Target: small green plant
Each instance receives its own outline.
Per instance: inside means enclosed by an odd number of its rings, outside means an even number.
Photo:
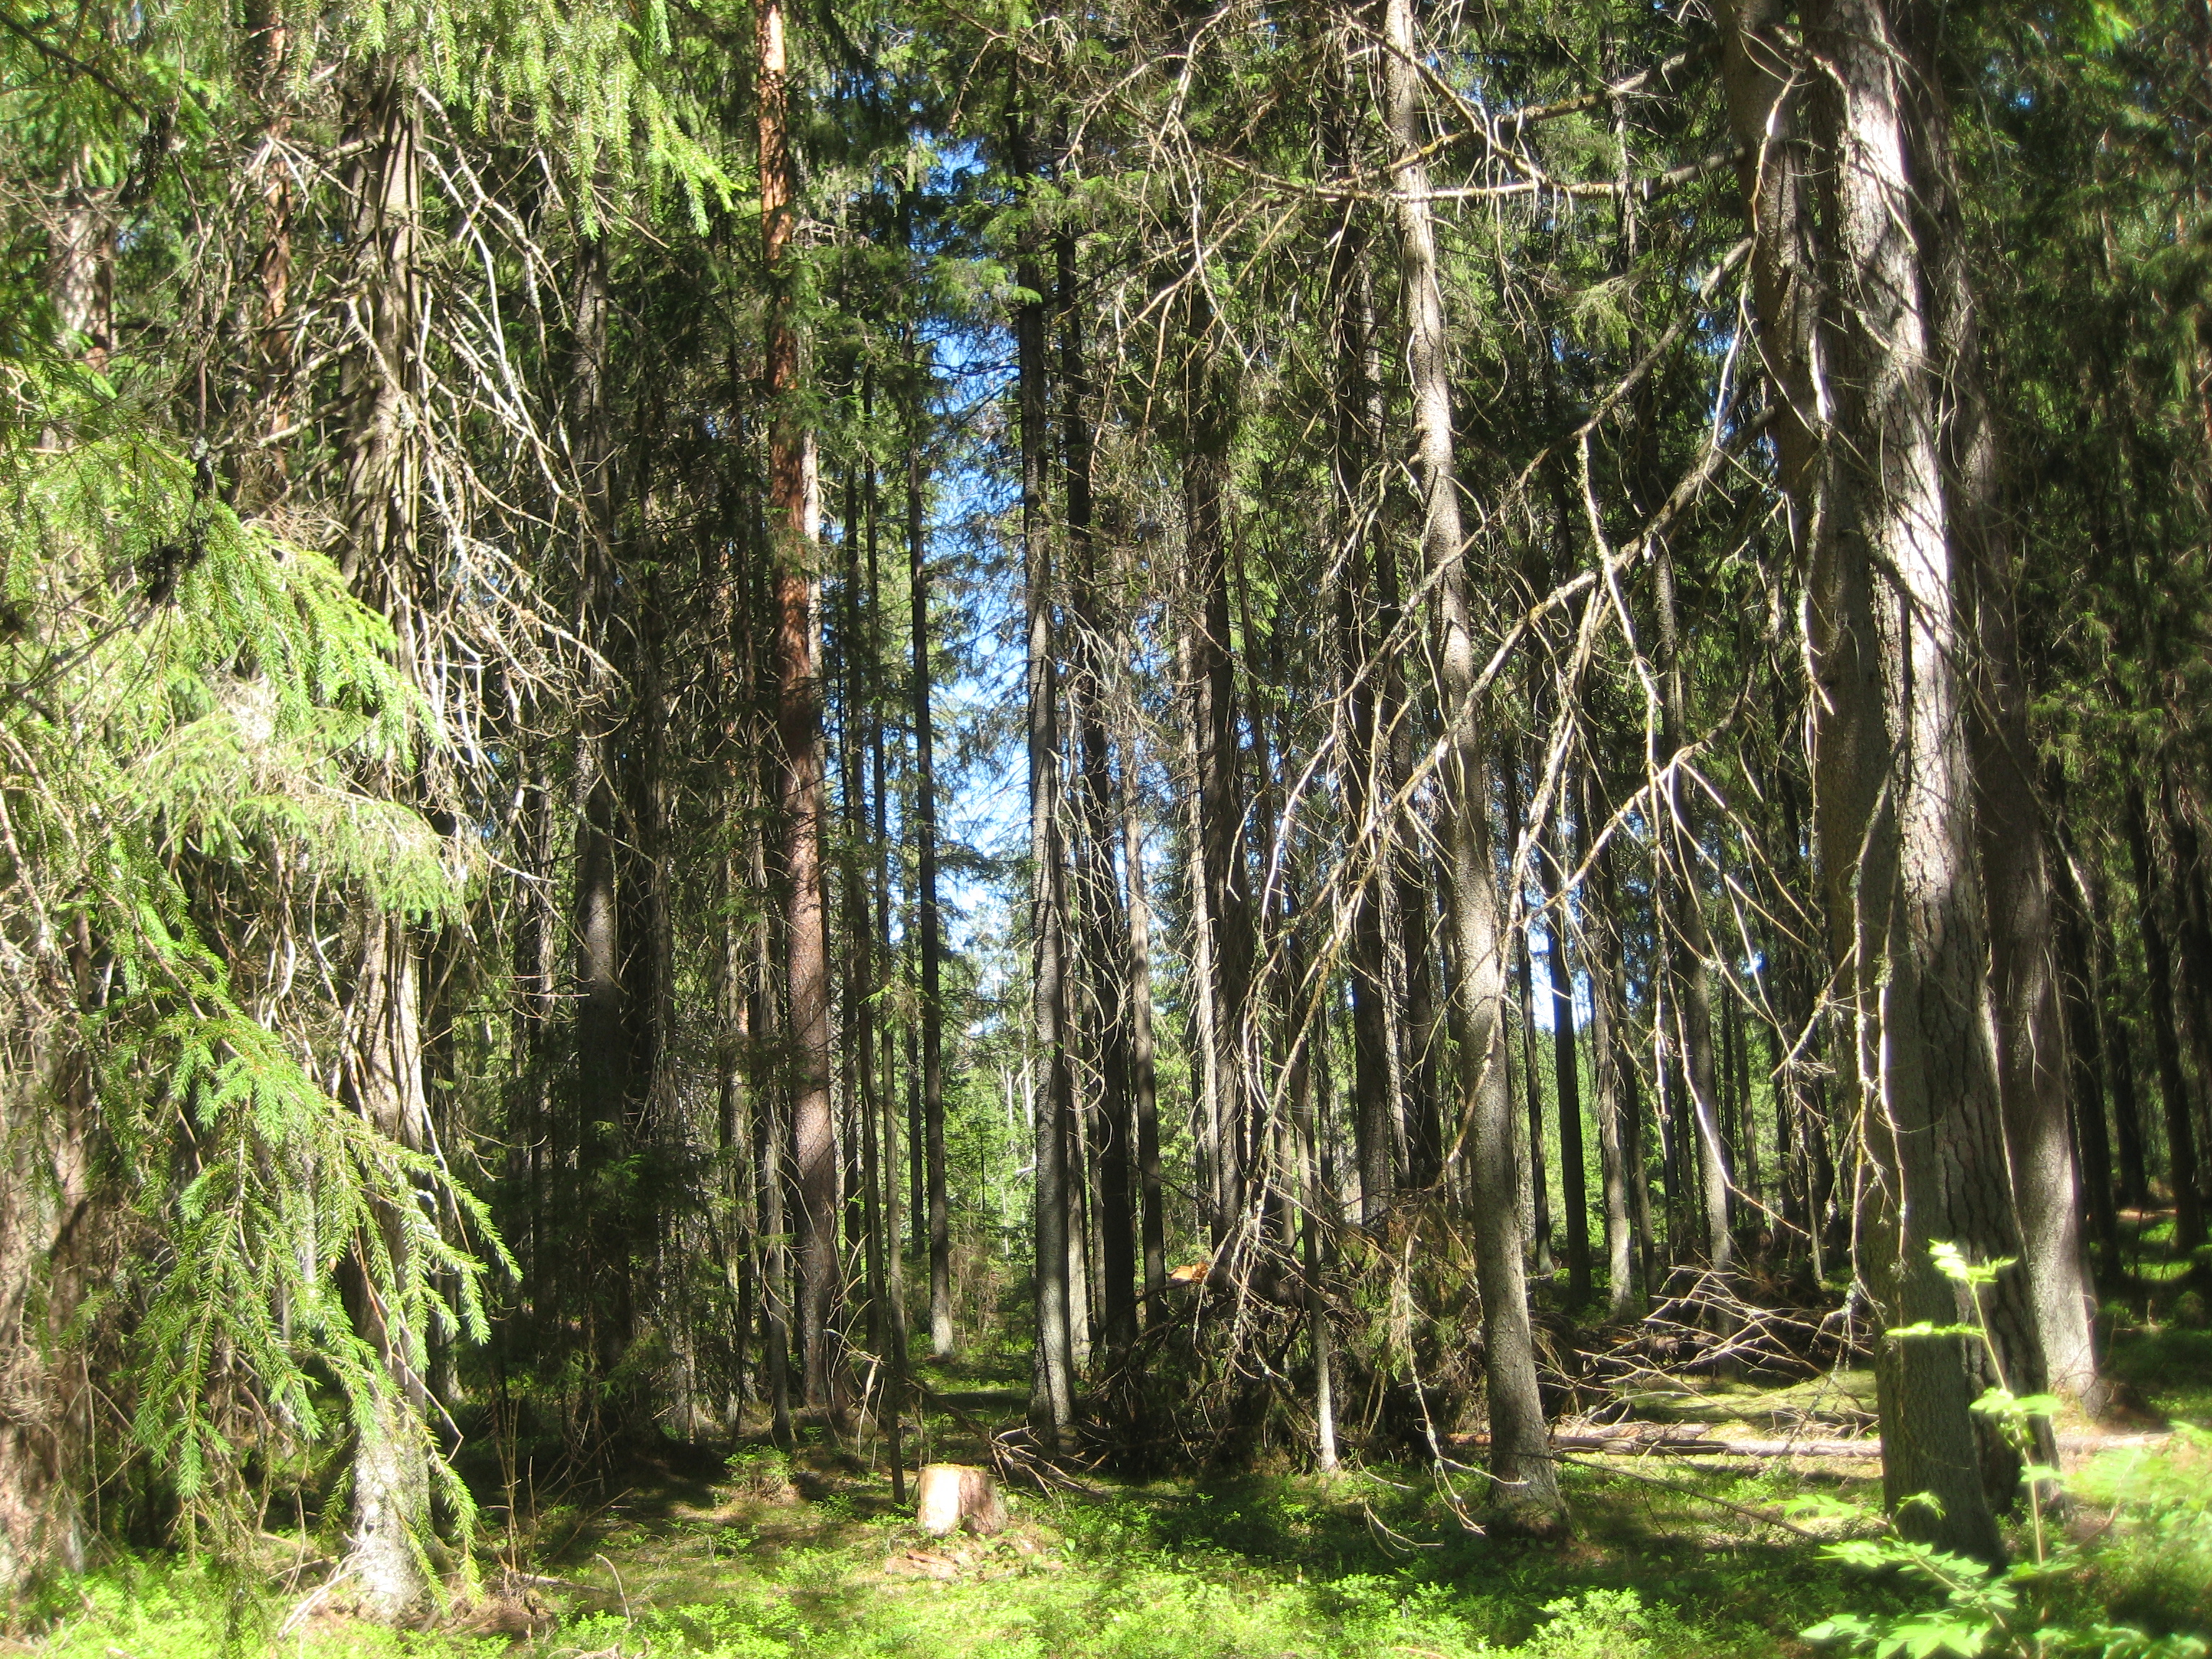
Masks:
[[[1878,1659],[1999,1656],[2009,1659],[2058,1659],[2059,1656],[2094,1655],[2105,1659],[2203,1659],[2208,1645],[2188,1635],[2154,1636],[2132,1626],[2069,1619],[2063,1592],[2080,1577],[2081,1551],[2049,1525],[2051,1505],[2061,1491],[2061,1470],[2036,1462],[2038,1422],[2047,1420],[2060,1403],[2050,1395],[2017,1395],[2001,1381],[1974,1403],[1973,1410],[1993,1421],[2021,1456],[2027,1502],[2027,1552],[2021,1559],[2001,1569],[1906,1538],[1893,1527],[1880,1537],[1843,1540],[1826,1547],[1826,1558],[1868,1572],[1894,1572],[1942,1591],[1940,1605],[1893,1613],[1842,1613],[1801,1632],[1806,1639]],[[1944,1325],[1924,1321],[1886,1333],[1893,1340],[1961,1337],[1981,1343],[2001,1380],[2002,1366],[1989,1333],[1982,1297],[2011,1259],[1975,1265],[1953,1243],[1938,1241],[1929,1247],[1934,1263],[1946,1277],[1966,1286],[1973,1317],[1970,1322]],[[1834,1500],[1812,1499],[1794,1506],[1802,1513]],[[1934,1504],[1932,1494],[1905,1501]]]

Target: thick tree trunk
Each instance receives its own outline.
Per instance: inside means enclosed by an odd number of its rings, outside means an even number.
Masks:
[[[769,417],[769,510],[776,582],[777,725],[781,760],[787,1044],[791,1072],[791,1143],[797,1204],[793,1229],[797,1271],[795,1310],[802,1397],[810,1407],[830,1403],[831,1315],[839,1282],[836,1212],[839,1188],[830,1091],[830,1020],[827,932],[821,863],[823,769],[821,689],[814,661],[817,498],[812,432],[802,425],[796,405],[800,347],[793,323],[789,246],[794,224],[796,171],[791,147],[784,14],[780,0],[767,0],[757,11],[758,137],[764,273],[769,292],[764,356]]]
[[[10,1624],[55,1575],[82,1571],[85,1540],[81,1492],[89,1471],[92,1384],[70,1328],[82,1304],[100,1208],[94,1191],[92,1153],[95,1103],[86,1066],[60,1048],[68,1022],[42,1018],[43,1030],[11,1032],[11,1063],[0,1079],[0,1389],[7,1404],[0,1417],[0,1623]],[[54,1001],[72,994],[58,963],[50,962],[40,975]],[[24,996],[15,1008],[39,1018],[35,1000]]]
[[[1959,659],[1962,617],[1938,459],[1929,330],[1915,249],[1898,47],[1880,0],[1824,0],[1812,16],[1808,45],[1831,80],[1821,98],[1838,311],[1830,342],[1834,424],[1825,484],[1832,529],[1814,544],[1809,612],[1815,680],[1814,774],[1829,908],[1862,1030],[1878,1033],[1878,1048],[1860,1054],[1866,1152],[1875,1164],[1859,1231],[1862,1268],[1885,1324],[1958,1322],[1961,1289],[1936,1270],[1929,1247],[1947,1238],[1978,1255],[2012,1242],[1994,1055],[1991,1051]],[[1968,1352],[1955,1336],[1887,1339],[1877,1356],[1886,1498],[1905,1529],[1963,1553],[1995,1559],[2002,1552],[1979,1464]],[[2018,1356],[2017,1333],[2000,1333],[2001,1344]],[[1905,1502],[1928,1492],[1936,1506]]]
[[[1458,501],[1445,319],[1428,191],[1417,67],[1423,60],[1409,0],[1387,0],[1384,70],[1389,126],[1397,147],[1395,208],[1401,237],[1407,347],[1415,428],[1414,471],[1423,508],[1423,552],[1437,580],[1441,619],[1448,762],[1444,770],[1446,852],[1459,996],[1454,1000],[1470,1132],[1475,1242],[1498,1523],[1548,1533],[1563,1526],[1565,1514],[1540,1400],[1516,1207],[1504,1053],[1504,954],[1489,832],[1486,744],[1477,705],[1470,588]]]
[[[2203,856],[2195,813],[2175,781],[2176,760],[2169,756],[2161,787],[2161,809],[2173,858],[2176,929],[2181,956],[2179,982],[2186,990],[2187,1026],[2201,1088],[2196,1097],[2194,1126],[2200,1147],[2212,1127],[2207,1111],[2207,1093],[2212,1093],[2212,895],[2208,896]],[[2212,1195],[2205,1182],[2206,1169],[2200,1162],[2197,1206],[2201,1216]]]
[[[367,64],[347,93],[348,141],[355,156],[347,173],[358,283],[356,340],[342,372],[344,551],[342,564],[357,595],[387,616],[397,635],[400,672],[419,682],[423,667],[416,656],[420,574],[416,541],[422,469],[413,406],[421,372],[415,348],[421,309],[417,258],[421,210],[419,111],[405,67],[385,58]],[[417,1616],[430,1602],[428,1443],[422,1414],[425,1393],[413,1358],[423,1334],[400,1327],[388,1287],[415,1272],[403,1218],[389,1213],[378,1217],[379,1237],[357,1241],[356,1249],[380,1254],[383,1271],[356,1282],[355,1323],[384,1370],[383,1384],[361,1424],[355,1455],[349,1556],[371,1615],[392,1623]],[[346,1015],[342,1095],[382,1134],[404,1146],[420,1147],[427,1121],[418,1016],[419,970],[409,925],[360,904],[357,975]]]
[[[1997,1079],[2026,1280],[2046,1387],[2073,1399],[2095,1396],[2098,1376],[2080,1222],[2081,1197],[2068,1111],[2065,1032],[2053,946],[2054,919],[2047,824],[2033,785],[2034,750],[2028,722],[2029,692],[2019,639],[2018,556],[2006,525],[2000,437],[1988,403],[1981,323],[1941,63],[1939,7],[1910,0],[1913,94],[1924,264],[1948,406],[1941,432],[1954,552],[1972,625],[1967,723],[1994,1001]]]

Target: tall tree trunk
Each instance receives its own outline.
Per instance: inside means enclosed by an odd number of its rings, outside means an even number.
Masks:
[[[1734,1240],[1730,1220],[1731,1171],[1714,1070],[1711,965],[1714,951],[1699,889],[1700,844],[1693,796],[1681,787],[1680,770],[1692,761],[1687,748],[1686,676],[1681,662],[1674,563],[1663,538],[1656,544],[1654,564],[1666,771],[1658,811],[1664,819],[1658,838],[1665,848],[1661,881],[1670,975],[1674,985],[1673,1045],[1680,1057],[1684,1105],[1695,1151],[1698,1194],[1705,1262],[1714,1272],[1726,1273],[1734,1265]]]
[[[1596,1097],[1608,1278],[1608,1315],[1616,1319],[1633,1318],[1642,1307],[1644,1291],[1635,1253],[1636,1224],[1631,1205],[1631,1184],[1642,1182],[1641,1159],[1624,1086],[1633,1067],[1621,1042],[1626,1004],[1618,890],[1613,872],[1610,840],[1600,846],[1605,815],[1598,771],[1595,765],[1584,768],[1577,817],[1579,856],[1590,866],[1590,879],[1583,898],[1583,931],[1593,1009],[1589,1033]]]
[[[570,1139],[576,1165],[564,1207],[580,1224],[571,1236],[579,1255],[568,1312],[589,1334],[599,1376],[611,1376],[628,1342],[629,1219],[620,1212],[624,1122],[630,1084],[623,974],[625,951],[617,877],[622,746],[617,739],[623,689],[611,664],[631,656],[616,645],[615,460],[607,385],[609,296],[604,241],[590,234],[580,238],[575,270],[574,334],[568,369],[570,441],[575,458],[579,504],[577,635],[591,650],[579,726],[576,785],[581,809],[576,831],[573,929],[576,942],[575,1097]]]
[[[2185,1256],[2205,1241],[2205,1221],[2197,1197],[2197,1152],[2186,1080],[2183,1072],[2170,949],[2153,854],[2147,808],[2140,785],[2130,781],[2124,791],[2123,820],[2137,896],[2137,924],[2142,939],[2148,983],[2148,1006],[2160,1098],[2168,1144],[2168,1169],[2176,1212],[2175,1249]]]
[[[1365,217],[1358,201],[1347,200],[1330,242],[1328,270],[1334,380],[1330,453],[1338,650],[1347,684],[1351,745],[1341,769],[1352,882],[1348,940],[1352,1037],[1352,1120],[1363,1195],[1361,1225],[1375,1229],[1387,1212],[1390,1182],[1390,1116],[1395,1103],[1387,973],[1384,884],[1395,878],[1395,809],[1390,799],[1391,734],[1382,711],[1382,683],[1390,672],[1378,647],[1382,631],[1375,562],[1391,556],[1374,523],[1377,510],[1370,477],[1382,459],[1377,353]],[[1324,112],[1323,140],[1332,174],[1351,175],[1349,82],[1340,54],[1331,54],[1331,100]]]
[[[1526,1175],[1520,1194],[1533,1244],[1532,1267],[1539,1278],[1548,1280],[1554,1271],[1543,1103],[1535,1030],[1531,952],[1526,919],[1513,930],[1517,1018],[1516,1023],[1520,1039],[1525,1117],[1515,1124],[1519,1158]],[[1516,858],[1526,836],[1521,745],[1517,736],[1507,738],[1508,763],[1504,800],[1509,860]]]
[[[1056,1449],[1073,1421],[1074,1373],[1069,1259],[1071,1243],[1067,1149],[1073,1102],[1067,1035],[1063,853],[1060,820],[1059,677],[1054,649],[1053,562],[1044,473],[1049,438],[1043,278],[1034,231],[1027,231],[1018,252],[1017,281],[1031,296],[1016,309],[1018,386],[1027,645],[1028,762],[1031,863],[1032,1039],[1035,1062],[1042,1073],[1035,1105],[1034,1215],[1036,1335],[1030,1422],[1048,1449]],[[1024,112],[1013,117],[1009,159],[1017,177],[1031,173]]]
[[[1218,1175],[1224,1228],[1234,1233],[1248,1205],[1257,1152],[1259,1091],[1248,1063],[1253,971],[1253,920],[1242,830],[1244,811],[1225,507],[1233,417],[1212,316],[1201,286],[1193,285],[1184,375],[1182,484],[1190,568],[1198,605],[1192,638],[1195,694],[1200,864],[1211,944],[1217,1103],[1220,1116]]]
[[[1133,699],[1125,684],[1115,699],[1121,730],[1119,736],[1121,805],[1128,938],[1131,1088],[1141,1210],[1142,1267],[1147,1324],[1158,1315],[1166,1285],[1164,1183],[1158,1131],[1151,970],[1149,883],[1144,863],[1144,839],[1136,806],[1139,751],[1135,739]]]
[[[2029,691],[2019,638],[2019,557],[2007,526],[2000,435],[1988,400],[1980,307],[1974,281],[1941,53],[1941,6],[1908,0],[1918,198],[1936,346],[1949,401],[1941,433],[1954,551],[1971,619],[1971,688],[1966,709],[1989,943],[1998,1085],[2026,1279],[2046,1387],[2075,1400],[2098,1393],[2098,1374],[2080,1223],[2081,1197],[2069,1119],[2063,1018],[2052,941],[2055,927],[2047,825],[2033,786],[2035,755],[2028,722]]]
[[[1990,1053],[1972,810],[1959,671],[1962,605],[1947,533],[1927,319],[1915,250],[1898,46],[1880,0],[1825,0],[1813,11],[1808,44],[1831,81],[1821,97],[1838,312],[1829,344],[1834,422],[1825,484],[1832,529],[1814,546],[1809,626],[1815,679],[1814,774],[1829,908],[1862,1030],[1879,1032],[1879,1048],[1860,1054],[1866,1152],[1875,1167],[1859,1230],[1862,1268],[1886,1325],[1959,1322],[1961,1289],[1936,1269],[1929,1248],[1940,1239],[1984,1255],[2011,1242],[1994,1054]],[[2002,1552],[1979,1464],[1969,1353],[1957,1336],[1889,1338],[1877,1354],[1886,1498],[1902,1528],[1957,1552],[1994,1560]],[[1999,1331],[2000,1343],[2019,1358],[2018,1333]],[[1936,1505],[1906,1503],[1928,1492]]]
[[[1552,844],[1543,849],[1549,948],[1547,957],[1553,1023],[1555,1091],[1561,1160],[1561,1196],[1565,1224],[1571,1303],[1580,1307],[1593,1291],[1581,1097],[1573,1002],[1572,967],[1568,952],[1570,866],[1564,805],[1552,813]]]
[[[343,568],[356,593],[392,621],[402,673],[419,683],[424,667],[416,656],[420,571],[416,539],[422,468],[412,405],[418,391],[420,115],[407,69],[394,59],[376,59],[363,66],[347,94],[347,144],[355,155],[347,173],[357,276],[357,338],[342,372]],[[361,1421],[354,1462],[350,1557],[371,1615],[392,1623],[412,1617],[428,1604],[429,1473],[422,1385],[411,1358],[422,1334],[404,1329],[398,1304],[373,1283],[357,1283],[354,1321],[385,1374],[374,1403]],[[427,1122],[417,1004],[420,975],[409,923],[360,905],[356,979],[346,1022],[343,1097],[382,1135],[405,1147],[421,1147]],[[380,1212],[375,1221],[388,1284],[415,1273],[404,1219]]]
[[[942,921],[938,890],[937,793],[934,768],[927,533],[924,497],[923,374],[916,335],[909,324],[907,371],[906,534],[913,636],[912,702],[915,759],[915,799],[921,999],[921,1134],[914,1151],[922,1172],[929,1276],[929,1312],[932,1353],[940,1360],[954,1353],[943,1089]],[[908,246],[912,242],[911,199],[902,204]]]
[[[2089,901],[2053,784],[2055,848],[2066,875],[2057,886],[2058,974],[2066,1011],[2073,1093],[2073,1117],[2087,1203],[2100,1266],[2107,1275],[2118,1276],[2120,1262],[2115,1181],[2107,1111],[2099,988],[2093,954]],[[2055,781],[2060,775],[2054,763],[2045,775]]]
[[[1471,1132],[1474,1243],[1481,1299],[1493,1474],[1498,1483],[1500,1524],[1546,1533],[1563,1525],[1565,1511],[1540,1403],[1516,1209],[1504,1048],[1504,954],[1488,823],[1487,747],[1477,705],[1471,598],[1457,491],[1445,320],[1426,174],[1417,67],[1423,60],[1409,0],[1387,0],[1384,70],[1388,119],[1398,150],[1395,204],[1400,232],[1415,442],[1414,471],[1423,508],[1422,550],[1437,583],[1443,629],[1443,687],[1449,759],[1443,773],[1449,897],[1456,946],[1458,1042]]]
[[[2203,856],[2195,813],[2175,780],[2176,760],[2169,756],[2161,785],[2161,811],[2173,856],[2176,931],[2180,949],[2181,969],[2178,982],[2186,989],[2187,1025],[2201,1087],[2197,1097],[2194,1126],[2199,1141],[2212,1130],[2212,1120],[2207,1120],[2208,1093],[2212,1093],[2212,895],[2208,896]],[[2208,1200],[2204,1167],[2200,1162],[2197,1206],[2202,1215]]]
[[[831,1312],[840,1280],[836,1239],[838,1183],[830,1085],[830,1022],[827,931],[821,863],[823,769],[821,689],[814,661],[817,501],[813,433],[802,423],[796,400],[801,345],[794,325],[790,243],[794,224],[796,172],[791,145],[784,12],[780,0],[764,0],[756,13],[757,125],[764,276],[769,291],[764,358],[769,419],[769,495],[776,583],[777,724],[782,768],[787,1041],[791,1069],[791,1140],[797,1204],[793,1229],[797,1271],[796,1323],[803,1399],[811,1407],[830,1403]]]
[[[1100,1330],[1109,1353],[1119,1360],[1133,1346],[1138,1335],[1136,1223],[1132,1203],[1133,1149],[1127,932],[1115,861],[1116,831],[1113,805],[1112,745],[1106,707],[1115,636],[1108,632],[1092,520],[1092,447],[1075,236],[1065,228],[1056,237],[1056,273],[1061,322],[1062,433],[1076,665],[1069,696],[1080,750],[1078,791],[1084,860],[1080,909],[1092,1010],[1098,1083],[1094,1144],[1097,1167]]]

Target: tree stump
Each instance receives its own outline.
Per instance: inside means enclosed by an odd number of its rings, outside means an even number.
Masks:
[[[1004,1500],[990,1472],[981,1468],[946,1463],[926,1465],[920,1471],[917,1490],[917,1522],[926,1532],[945,1537],[964,1525],[969,1532],[986,1536],[1002,1531],[1008,1522]]]

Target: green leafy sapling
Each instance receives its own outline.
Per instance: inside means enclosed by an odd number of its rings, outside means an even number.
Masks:
[[[1929,1249],[1937,1270],[1966,1289],[1972,1321],[1948,1325],[1925,1321],[1887,1330],[1887,1340],[1903,1341],[1960,1338],[1981,1343],[1999,1382],[1984,1392],[1972,1409],[1991,1422],[2022,1459],[2021,1480],[2027,1498],[2025,1553],[2007,1566],[1996,1567],[1907,1538],[1893,1525],[1881,1536],[1840,1540],[1824,1548],[1825,1558],[1869,1573],[1887,1572],[1933,1587],[1943,1597],[1938,1605],[1897,1613],[1842,1612],[1801,1632],[1806,1639],[1876,1659],[1978,1659],[1978,1655],[2039,1659],[2094,1655],[2105,1659],[2203,1659],[2208,1645],[2188,1635],[2154,1636],[2135,1627],[2072,1619],[2062,1603],[2063,1592],[2081,1576],[2081,1551],[2051,1525],[2052,1508],[2063,1488],[2061,1470],[2037,1461],[2040,1432],[2060,1403],[2049,1394],[2017,1395],[2004,1383],[2001,1359],[1990,1338],[1982,1297],[2012,1260],[1975,1264],[1954,1243],[1938,1241]],[[1812,1499],[1796,1506],[1800,1511],[1833,1504],[1832,1499]],[[1934,1494],[1906,1499],[1908,1504],[1935,1505]]]

